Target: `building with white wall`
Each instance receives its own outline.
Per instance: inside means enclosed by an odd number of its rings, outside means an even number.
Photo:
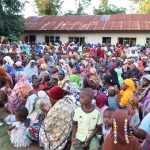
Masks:
[[[68,41],[92,43],[107,43],[116,44],[116,43],[133,45],[138,44],[143,45],[146,43],[150,43],[150,15],[139,14],[125,15],[127,14],[116,15],[88,16],[52,16],[34,17],[30,17],[26,19],[25,24],[25,31],[23,37],[25,42],[47,42],[45,43],[62,41],[64,43],[68,42]]]

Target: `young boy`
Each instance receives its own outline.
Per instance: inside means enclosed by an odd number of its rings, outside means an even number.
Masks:
[[[119,108],[117,104],[117,102],[116,93],[114,89],[109,89],[108,92],[108,106],[113,109],[115,110]]]
[[[98,150],[99,146],[99,144],[96,134],[99,130],[101,122],[101,115],[99,111],[98,111],[92,103],[92,99],[94,98],[94,91],[90,88],[84,88],[80,94],[80,99],[81,107],[78,107],[75,111],[73,122],[72,142],[72,145],[70,150],[82,150],[84,149],[89,150],[87,149],[94,150]]]

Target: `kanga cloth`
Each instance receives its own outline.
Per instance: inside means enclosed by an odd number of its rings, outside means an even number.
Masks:
[[[25,124],[20,122],[16,122],[12,124],[16,126],[11,132],[11,138],[10,136],[11,143],[15,146],[13,147],[22,148],[30,146],[30,144],[33,142],[29,139],[30,138],[26,136],[25,133],[27,129],[28,128],[24,125]]]
[[[44,150],[49,150],[62,149],[64,145],[65,142],[69,136],[71,132],[72,128],[72,122],[74,111],[76,108],[77,107],[74,101],[74,100],[75,99],[70,96],[65,96],[65,97],[57,102],[56,103],[50,110],[47,115],[42,126],[40,130],[39,136],[40,146],[44,148]]]

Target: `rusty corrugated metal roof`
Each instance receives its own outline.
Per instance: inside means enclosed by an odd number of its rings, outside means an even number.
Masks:
[[[146,31],[150,31],[150,14],[121,14],[117,15],[104,15],[80,16],[39,16],[28,17],[25,21],[25,31],[41,31],[39,32],[46,31],[86,31],[84,32],[93,31],[117,31],[115,30],[122,31],[128,31],[126,30],[133,31],[142,31],[140,30]]]

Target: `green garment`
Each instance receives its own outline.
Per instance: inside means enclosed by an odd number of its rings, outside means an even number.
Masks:
[[[70,76],[69,79],[70,82],[74,82],[77,83],[77,84],[80,90],[81,86],[81,82],[80,84],[81,80],[81,79],[79,75],[80,74],[74,74]]]

